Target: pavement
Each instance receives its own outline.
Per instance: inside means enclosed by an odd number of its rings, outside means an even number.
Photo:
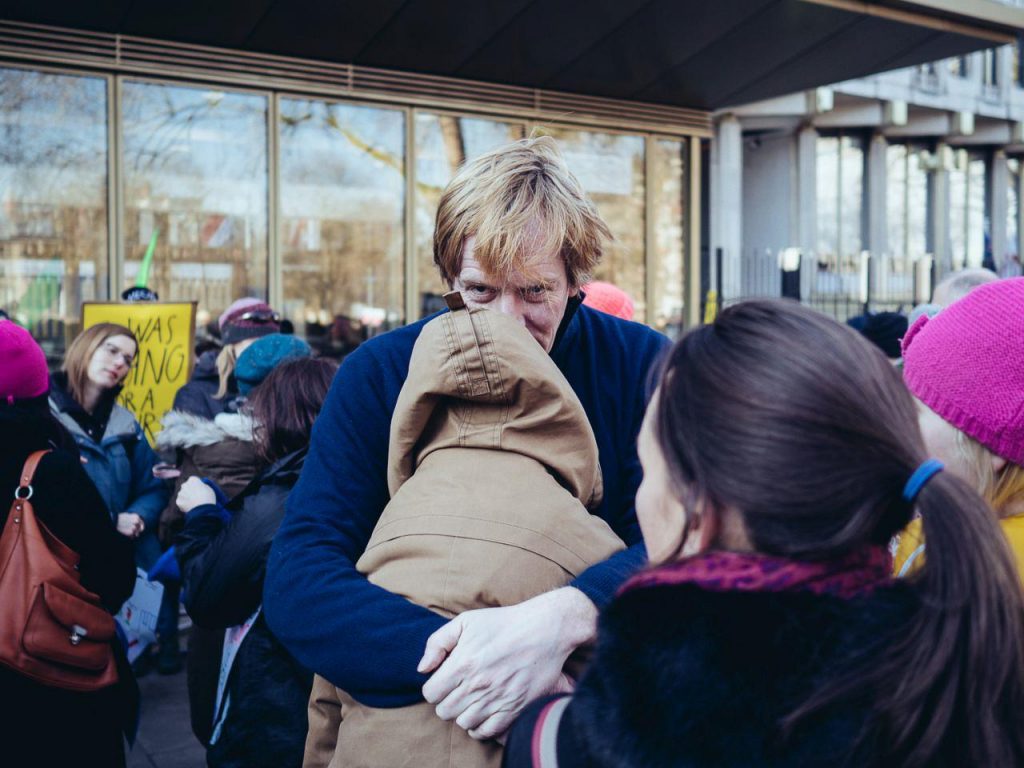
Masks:
[[[204,749],[191,731],[185,671],[170,675],[160,675],[154,670],[138,679],[141,696],[141,717],[139,731],[135,744],[128,754],[128,768],[204,768],[206,764]]]

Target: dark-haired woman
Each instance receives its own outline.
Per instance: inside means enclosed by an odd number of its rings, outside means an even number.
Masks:
[[[268,466],[241,494],[227,504],[218,503],[214,489],[195,477],[184,483],[176,501],[187,516],[185,528],[175,543],[183,577],[184,604],[198,627],[225,630],[221,672],[207,760],[215,768],[231,766],[287,768],[301,765],[307,725],[307,705],[313,674],[300,666],[271,633],[260,611],[266,562],[272,540],[284,514],[285,501],[302,468],[313,424],[333,379],[335,365],[329,361],[304,358],[283,362],[251,393],[248,405],[255,425],[257,449]]]
[[[596,659],[572,696],[532,704],[513,728],[505,754],[507,766],[1014,766],[1024,764],[1024,603],[1010,553],[992,512],[967,484],[928,458],[918,427],[913,399],[886,358],[853,331],[797,304],[757,301],[726,309],[714,323],[690,332],[672,349],[638,441],[645,475],[635,505],[653,567],[629,580],[601,618]],[[898,583],[891,578],[887,543],[911,518],[920,510],[930,553],[919,575]]]
[[[50,451],[42,458],[32,483],[32,504],[38,520],[79,556],[78,572],[83,586],[98,596],[103,606],[114,613],[131,593],[135,582],[132,541],[118,533],[98,492],[83,469],[73,440],[48,410],[48,374],[45,356],[26,330],[7,320],[0,320],[0,528],[6,526],[11,503],[26,459],[37,450]],[[137,708],[137,689],[118,642],[113,649],[121,658],[118,683],[93,692],[77,692],[45,685],[5,666],[0,666],[0,689],[3,693],[5,715],[0,720],[0,747],[5,765],[30,765],[45,768],[83,764],[115,767],[124,765],[124,734],[133,730]]]

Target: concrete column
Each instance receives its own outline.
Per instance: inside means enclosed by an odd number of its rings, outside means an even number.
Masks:
[[[871,253],[868,277],[872,295],[876,294],[889,257],[888,249],[887,210],[887,142],[882,134],[875,134],[870,141],[866,152],[865,175],[865,199],[864,203],[865,221],[864,231],[865,239],[865,249]]]
[[[720,119],[715,128],[715,136],[712,151],[711,188],[711,265],[715,264],[716,248],[723,248],[722,285],[724,296],[718,300],[739,298],[742,294],[742,172],[743,147],[742,142],[742,126],[740,120],[730,113]]]
[[[796,241],[802,255],[801,276],[801,296],[810,297],[816,288],[815,281],[817,273],[817,203],[816,172],[818,131],[810,126],[806,126],[796,134]]]
[[[951,256],[949,238],[949,193],[948,170],[945,164],[949,150],[946,144],[939,142],[936,146],[935,153],[937,163],[929,178],[928,203],[928,247],[932,253],[936,268],[936,280],[940,279],[951,270]]]
[[[1006,103],[1012,90],[1013,82],[1013,65],[1014,45],[1006,45],[996,50],[998,77],[998,84],[1001,102]]]
[[[1015,243],[1018,261],[1024,262],[1024,167],[1018,171],[1016,180],[1017,194],[1017,238]],[[1011,272],[1011,276],[1017,273]]]
[[[987,197],[990,228],[990,242],[992,255],[997,271],[1004,265],[1007,248],[1007,229],[1009,173],[1005,151],[996,149],[992,154],[988,179]]]

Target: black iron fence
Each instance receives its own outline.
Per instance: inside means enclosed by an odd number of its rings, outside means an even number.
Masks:
[[[929,300],[934,282],[934,263],[929,257],[904,258],[872,254],[866,251],[846,258],[805,256],[796,249],[773,250],[757,248],[743,254],[739,275],[727,283],[723,278],[723,252],[719,247],[712,256],[706,249],[702,252],[702,315],[708,320],[721,308],[745,299],[760,297],[783,297],[802,302],[842,321],[865,312],[892,311],[908,312],[916,305]]]

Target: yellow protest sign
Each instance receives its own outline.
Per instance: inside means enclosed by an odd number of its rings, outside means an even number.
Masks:
[[[133,413],[138,420],[151,444],[161,427],[160,419],[172,406],[176,391],[190,379],[192,366],[196,303],[144,302],[131,303],[85,302],[82,307],[82,329],[104,322],[117,323],[128,327],[134,332],[139,342],[139,349],[119,398],[119,403]]]

